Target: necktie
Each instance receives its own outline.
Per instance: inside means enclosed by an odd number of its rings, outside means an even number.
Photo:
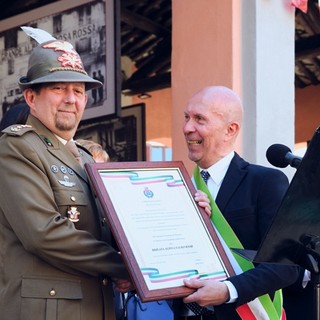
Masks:
[[[209,315],[214,313],[213,310],[209,309],[205,307],[202,307],[198,304],[194,302],[190,303],[187,303],[184,305],[196,315]]]
[[[209,172],[205,170],[201,170],[201,171],[200,173],[205,183],[207,184],[207,182],[210,176]]]
[[[82,167],[82,161],[80,153],[74,141],[75,140],[70,140],[66,143],[65,147],[69,150],[79,163]]]

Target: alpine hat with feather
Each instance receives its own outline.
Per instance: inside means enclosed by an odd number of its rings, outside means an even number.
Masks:
[[[102,86],[101,82],[90,77],[85,70],[81,58],[74,48],[69,42],[55,39],[51,35],[40,29],[36,29],[29,27],[22,27],[23,30],[30,36],[40,42],[33,50],[29,58],[27,75],[20,78],[18,82],[20,89],[23,90],[37,84],[59,82],[80,82],[85,83],[86,90],[88,90]],[[49,38],[49,40],[42,42],[43,40]],[[39,31],[40,36],[36,33]],[[47,37],[43,37],[44,33]]]

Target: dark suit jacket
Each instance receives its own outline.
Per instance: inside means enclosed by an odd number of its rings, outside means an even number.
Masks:
[[[55,319],[68,320],[72,319],[109,320],[113,310],[112,286],[107,286],[107,277],[128,278],[128,274],[120,256],[107,242],[108,229],[103,226],[103,220],[97,209],[96,200],[91,191],[85,171],[57,137],[35,118],[30,116],[28,120],[29,127],[10,127],[0,139],[0,301],[1,319],[6,320],[34,320]],[[80,213],[78,219],[71,219],[68,213],[72,207]],[[83,162],[93,162],[92,158],[83,151],[82,156]]]
[[[231,162],[216,199],[216,202],[222,213],[238,237],[245,249],[257,250],[264,236],[268,229],[286,191],[288,187],[288,180],[285,174],[279,170],[251,164],[242,159],[237,153]],[[234,310],[235,307],[252,300],[256,297],[266,293],[270,293],[272,297],[275,290],[289,285],[297,279],[298,275],[298,268],[290,266],[266,264],[261,264],[254,269],[229,279],[235,286],[239,296],[236,304],[226,304],[216,308],[218,316],[223,315],[227,320],[239,319]]]

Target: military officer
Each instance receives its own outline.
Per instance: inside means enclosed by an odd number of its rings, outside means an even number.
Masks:
[[[109,320],[114,319],[114,311],[112,289],[113,284],[121,293],[133,288],[125,266],[119,253],[108,244],[109,232],[98,209],[82,164],[93,161],[92,157],[82,149],[77,149],[80,154],[77,160],[67,147],[67,143],[72,140],[84,111],[88,98],[85,91],[102,86],[100,82],[89,77],[85,71],[80,57],[70,43],[54,39],[40,43],[32,52],[30,56],[27,75],[20,78],[19,85],[23,92],[25,100],[30,109],[30,114],[25,125],[12,125],[4,130],[0,142],[0,305],[1,320],[38,320],[51,319],[68,320],[72,319]]]

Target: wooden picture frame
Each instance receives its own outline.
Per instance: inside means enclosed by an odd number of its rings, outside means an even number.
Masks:
[[[145,103],[139,103],[121,108],[121,117],[102,117],[89,122],[90,121],[81,121],[74,139],[81,139],[92,140],[100,144],[107,152],[112,162],[142,161],[146,160],[146,138],[145,115]]]
[[[208,215],[195,203],[194,196],[196,191],[182,161],[169,161],[167,162],[134,162],[112,163],[97,163],[85,165],[91,184],[98,199],[119,248],[136,289],[142,301],[148,301],[168,299],[186,296],[194,291],[183,285],[183,279],[188,277],[222,280],[235,273]]]
[[[119,115],[120,111],[121,78],[120,65],[120,23],[119,2],[115,0],[62,0],[44,6],[1,21],[0,26],[0,101],[4,108],[0,112],[1,118],[7,109],[23,100],[23,94],[18,85],[17,80],[27,74],[28,60],[33,47],[37,45],[36,41],[25,34],[20,26],[29,26],[42,29],[52,34],[55,38],[68,41],[72,44],[81,57],[86,71],[88,75],[102,81],[105,85],[100,89],[95,89],[88,91],[88,103],[82,119],[91,119],[103,116]],[[98,77],[99,73],[103,77]]]

